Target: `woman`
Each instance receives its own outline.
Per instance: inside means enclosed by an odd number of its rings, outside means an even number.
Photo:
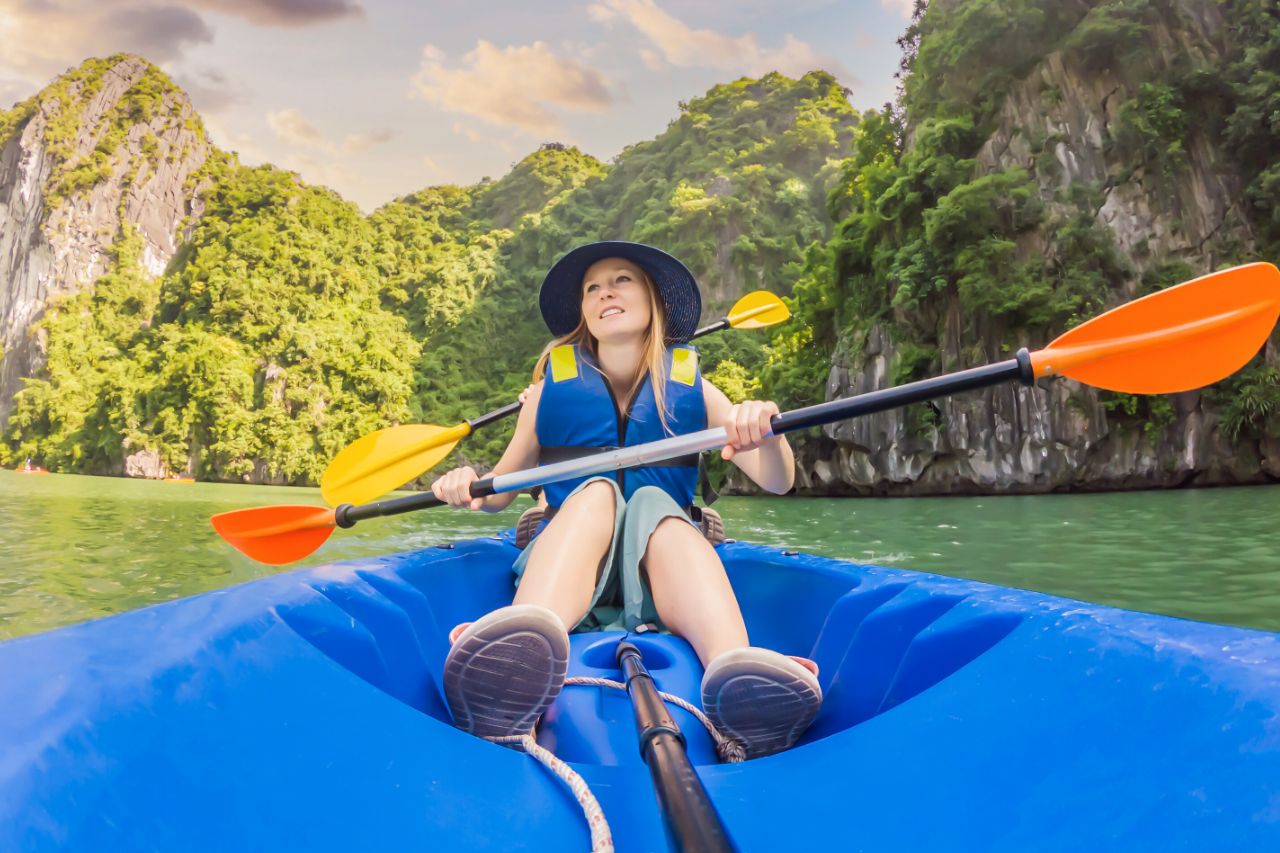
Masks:
[[[705,712],[723,733],[741,742],[750,758],[791,747],[817,714],[822,699],[813,662],[750,646],[742,616],[720,559],[688,517],[697,480],[696,457],[546,486],[550,521],[516,561],[517,588],[514,603],[454,629],[445,668],[445,692],[457,726],[483,737],[530,732],[562,687],[567,666],[570,630],[626,629],[654,622],[687,639],[703,663],[702,701]],[[722,453],[764,489],[781,495],[794,481],[794,457],[784,437],[767,437],[774,403],[749,401],[736,405],[699,374],[696,351],[686,344],[700,319],[701,300],[695,278],[683,264],[661,250],[635,243],[602,241],[576,248],[553,265],[542,285],[538,303],[554,339],[543,352],[511,441],[492,474],[502,474],[608,447],[629,446],[722,424],[729,439]],[[454,506],[497,511],[511,504],[513,493],[472,500],[468,489],[478,474],[464,466],[434,481],[433,493]]]

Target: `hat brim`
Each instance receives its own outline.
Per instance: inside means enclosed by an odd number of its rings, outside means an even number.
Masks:
[[[647,245],[624,241],[602,241],[577,247],[558,260],[546,274],[539,293],[539,306],[546,325],[553,335],[559,336],[574,331],[581,319],[581,289],[584,276],[589,267],[600,260],[615,257],[626,259],[640,266],[654,282],[665,308],[666,318],[666,339],[670,344],[687,342],[696,331],[701,313],[701,295],[695,278],[686,266],[668,253]]]

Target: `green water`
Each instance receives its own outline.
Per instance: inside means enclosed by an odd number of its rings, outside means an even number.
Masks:
[[[851,560],[927,571],[1043,591],[1076,599],[1208,621],[1280,630],[1280,486],[1250,488],[1083,495],[934,499],[723,499],[716,504],[732,537]],[[279,570],[254,564],[219,541],[207,522],[211,513],[273,503],[320,503],[316,490],[207,484],[184,484],[69,476],[28,476],[0,470],[0,638],[12,637],[250,580]],[[338,531],[306,565],[422,547],[451,540],[486,535],[512,524],[529,502],[522,498],[507,512],[495,515],[438,509],[364,523],[350,531]]]

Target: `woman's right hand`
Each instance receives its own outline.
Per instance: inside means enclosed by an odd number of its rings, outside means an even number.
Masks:
[[[485,498],[472,498],[469,489],[471,484],[479,478],[474,469],[469,466],[462,466],[448,472],[433,482],[431,488],[434,495],[454,507],[468,507],[472,510],[480,510],[484,504]]]

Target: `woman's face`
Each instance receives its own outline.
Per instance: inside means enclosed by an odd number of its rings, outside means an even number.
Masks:
[[[635,335],[643,336],[648,329],[651,319],[650,297],[639,266],[622,258],[607,258],[593,264],[584,275],[581,307],[589,331],[598,340],[621,340]]]

